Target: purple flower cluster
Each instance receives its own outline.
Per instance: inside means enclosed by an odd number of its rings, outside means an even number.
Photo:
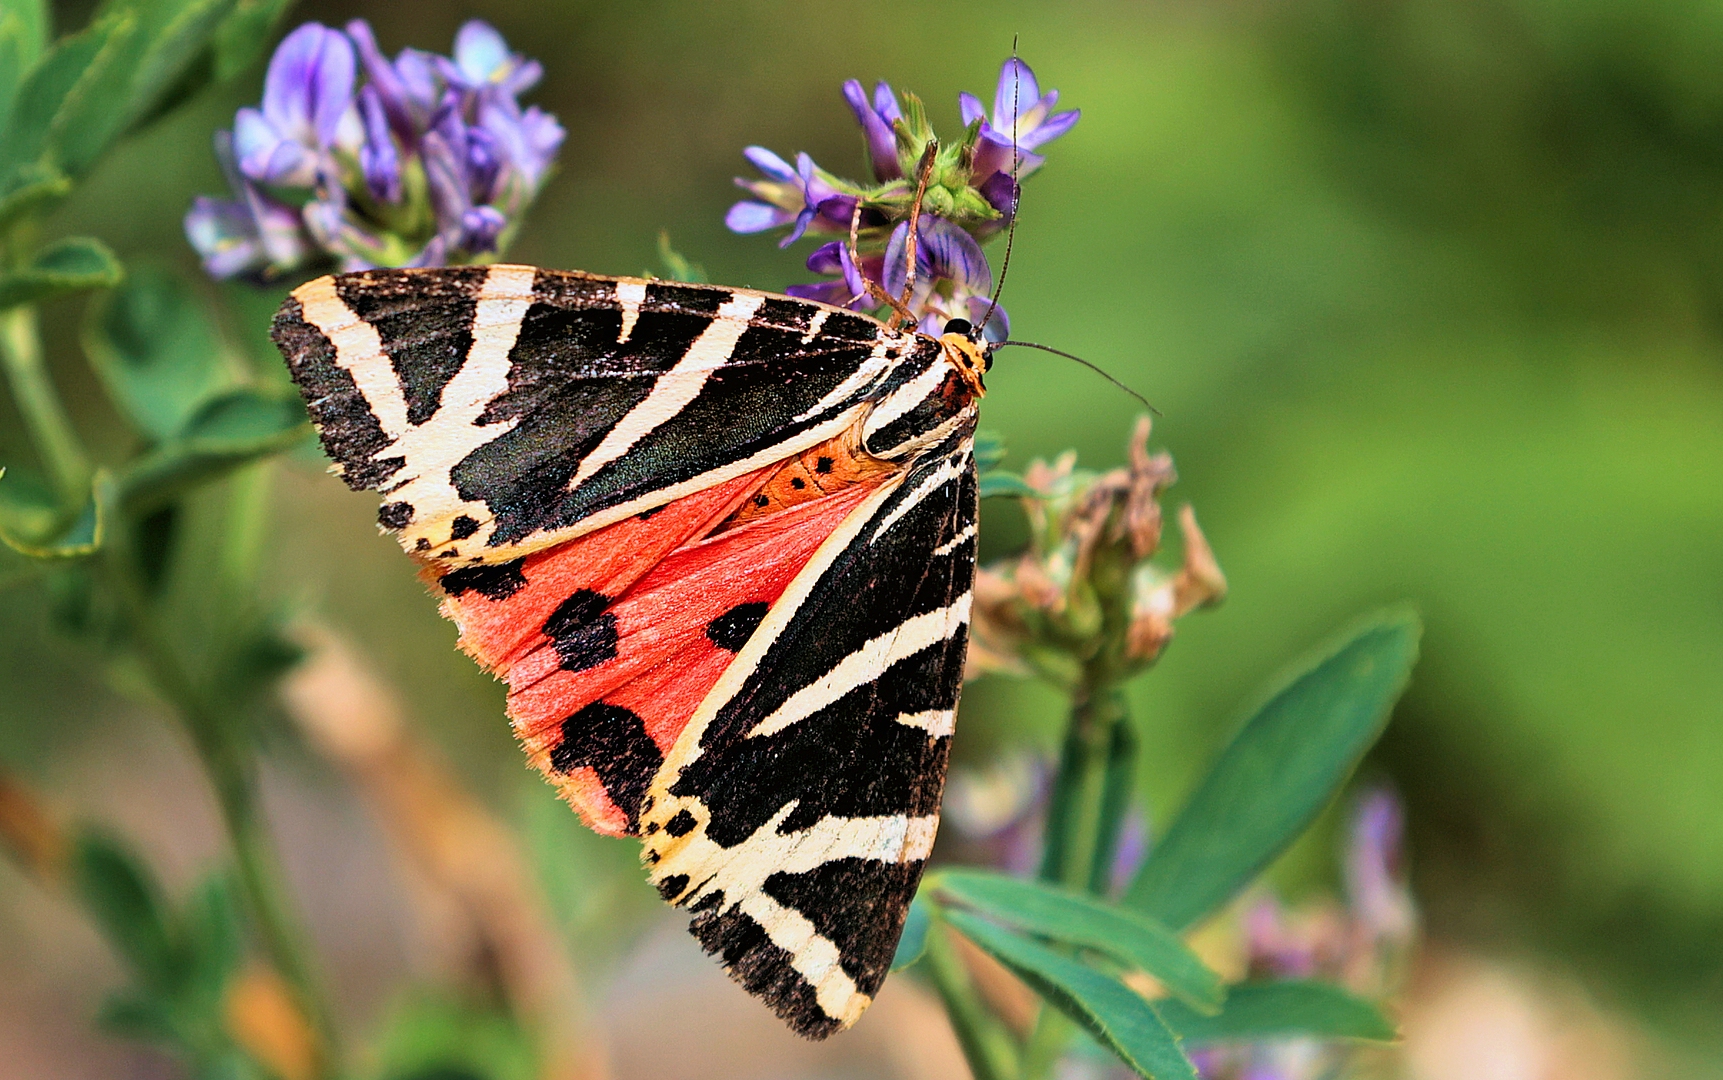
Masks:
[[[405,48],[392,60],[383,55],[367,22],[354,20],[343,32],[310,22],[284,38],[270,61],[261,108],[240,108],[232,132],[217,133],[216,150],[234,197],[198,197],[185,217],[186,233],[212,277],[275,278],[323,257],[333,257],[345,271],[383,266],[427,266],[485,261],[498,255],[548,175],[565,135],[554,116],[517,100],[543,76],[540,64],[511,51],[496,29],[474,20],[459,29],[452,58]]]
[[[748,147],[744,153],[764,179],[736,179],[752,197],[734,204],[726,216],[727,227],[740,234],[788,228],[779,245],[786,247],[806,235],[842,237],[823,244],[808,257],[807,267],[827,280],[789,287],[788,294],[865,311],[882,306],[870,284],[903,301],[923,332],[938,334],[948,320],[960,318],[980,326],[990,340],[1003,340],[1009,330],[1005,311],[989,303],[995,278],[980,243],[1009,226],[1016,213],[1021,180],[1042,167],[1040,147],[1072,129],[1079,117],[1078,111],[1054,112],[1057,91],[1043,93],[1029,65],[1014,57],[1002,67],[991,115],[973,95],[960,94],[960,111],[967,130],[962,141],[936,154],[923,200],[915,250],[915,283],[910,289],[908,231],[921,159],[933,135],[920,101],[908,94],[901,101],[890,85],[879,81],[870,97],[856,79],[844,83],[843,94],[862,129],[873,186],[842,179],[817,167],[807,154],[798,154],[794,166],[763,147]],[[847,241],[853,224],[858,234],[854,252]]]

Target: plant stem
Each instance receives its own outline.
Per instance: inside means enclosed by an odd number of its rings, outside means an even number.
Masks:
[[[928,931],[925,963],[975,1080],[1011,1080],[1019,1076],[1019,1055],[1014,1041],[996,1016],[985,1007],[977,995],[969,974],[950,939],[950,931],[937,916]]]
[[[312,974],[304,934],[289,915],[282,887],[279,863],[266,829],[258,796],[256,763],[238,736],[240,718],[224,715],[202,690],[170,643],[137,579],[125,522],[114,522],[100,557],[104,579],[117,599],[123,617],[156,686],[178,712],[212,786],[233,851],[241,890],[263,949],[270,962],[291,987],[300,1007],[319,1036],[320,1075],[331,1076],[336,1044],[332,1016]]]
[[[31,305],[19,305],[0,313],[0,356],[17,406],[36,449],[67,514],[75,514],[89,498],[90,464],[46,371],[36,311]]]
[[[1109,770],[1116,729],[1125,724],[1126,708],[1121,690],[1112,687],[1098,688],[1080,688],[1067,731],[1049,807],[1047,840],[1039,877],[1080,890],[1091,891],[1101,861],[1117,823],[1104,821],[1110,803],[1119,802],[1116,791],[1109,796]]]

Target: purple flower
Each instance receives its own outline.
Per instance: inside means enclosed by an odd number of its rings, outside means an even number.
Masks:
[[[352,108],[356,58],[348,38],[320,24],[310,23],[295,30],[279,45],[268,67],[262,109],[240,108],[235,118],[234,145],[241,171],[252,180],[285,186],[306,187],[316,182]]]
[[[421,130],[440,97],[439,77],[433,55],[405,48],[393,63],[388,61],[378,48],[373,31],[365,20],[353,20],[346,25],[346,32],[357,50],[370,85],[376,89],[394,133],[405,144],[410,144]]]
[[[1356,920],[1372,938],[1393,942],[1408,941],[1415,929],[1416,917],[1409,893],[1401,876],[1400,862],[1403,815],[1397,798],[1387,789],[1376,789],[1363,796],[1354,808],[1344,869],[1349,903]]]
[[[851,259],[847,244],[838,240],[820,246],[809,257],[806,264],[809,270],[817,273],[836,276],[834,280],[789,286],[785,291],[786,295],[817,301],[861,311],[871,309],[877,302],[868,295],[866,280],[878,281],[883,267],[883,257],[878,255],[863,259],[860,267]]]
[[[984,335],[990,341],[1006,340],[1009,323],[1004,309],[991,304],[993,273],[979,245],[966,231],[939,217],[927,213],[920,217],[916,250],[916,280],[908,305],[918,318],[921,332],[938,336],[948,321],[960,318],[979,326],[987,319]],[[883,287],[891,296],[901,297],[906,289],[908,264],[907,253],[908,221],[894,228],[886,248]]]
[[[449,85],[472,91],[494,88],[512,98],[529,89],[542,78],[543,68],[538,62],[511,51],[500,33],[484,21],[472,20],[464,24],[457,33],[453,59],[436,58],[438,68]]]
[[[876,180],[883,183],[903,178],[903,171],[898,157],[894,124],[902,115],[896,96],[889,84],[882,80],[877,83],[871,104],[858,80],[851,79],[844,83],[843,94],[864,131],[869,161]]]
[[[359,160],[369,192],[379,201],[394,204],[399,203],[402,196],[402,181],[399,156],[394,136],[386,116],[381,96],[373,85],[368,85],[359,92],[358,104],[365,131],[365,140],[360,149]]]
[[[757,197],[734,204],[726,216],[726,226],[736,233],[754,233],[790,223],[792,230],[778,245],[787,248],[813,227],[826,232],[847,232],[858,198],[839,190],[826,173],[818,168],[807,154],[799,154],[794,168],[770,151],[757,145],[744,149],[744,156],[768,178],[762,182],[737,178],[736,183]]]
[[[1051,112],[1059,97],[1056,89],[1041,95],[1038,81],[1028,65],[1014,56],[1003,65],[997,87],[991,119],[986,116],[981,101],[967,93],[960,94],[960,111],[965,125],[982,121],[973,172],[975,185],[981,188],[995,172],[1020,180],[1034,172],[1045,162],[1043,156],[1030,152],[1071,130],[1080,117],[1079,111]]]
[[[184,217],[184,228],[189,242],[201,256],[206,272],[218,280],[244,276],[264,280],[297,266],[308,254],[309,243],[296,210],[262,193],[235,165],[231,134],[223,130],[215,135],[216,152],[235,199],[197,197]]]
[[[494,28],[471,21],[460,30],[452,59],[405,48],[391,61],[381,53],[369,24],[354,20],[342,34],[313,23],[288,34],[271,61],[262,109],[240,109],[233,138],[242,183],[233,180],[238,200],[199,199],[187,217],[188,233],[214,275],[250,272],[262,265],[277,274],[320,255],[332,257],[345,269],[474,261],[497,253],[548,176],[566,133],[554,117],[536,107],[522,108],[515,96],[542,78],[541,66],[511,51]],[[258,192],[253,181],[304,192],[299,212]],[[291,232],[284,225],[286,215],[297,217]]]
[[[499,190],[509,189],[511,183],[518,180],[529,199],[543,183],[565,138],[565,131],[555,117],[534,106],[522,110],[512,97],[493,92],[480,95],[477,109],[477,128],[485,132],[495,148],[504,174],[496,185]]]

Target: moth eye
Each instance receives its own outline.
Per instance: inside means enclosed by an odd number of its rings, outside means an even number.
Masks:
[[[950,320],[946,323],[942,333],[947,335],[952,334],[967,336],[971,333],[972,325],[968,320],[958,318]]]

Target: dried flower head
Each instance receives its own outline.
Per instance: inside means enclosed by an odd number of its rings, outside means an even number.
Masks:
[[[499,33],[484,22],[470,21],[458,32],[452,58],[406,49],[391,61],[381,53],[369,24],[355,20],[343,32],[310,22],[285,37],[270,61],[261,107],[238,110],[233,131],[217,133],[216,149],[232,190],[231,199],[198,197],[185,217],[186,233],[212,277],[270,279],[331,258],[344,270],[484,262],[500,254],[548,175],[565,133],[554,117],[517,99],[543,76],[540,64],[511,51]]]
[[[1021,500],[1030,524],[1030,545],[1019,558],[979,569],[974,596],[974,670],[1031,670],[1067,684],[1085,666],[1099,664],[1121,678],[1155,661],[1172,636],[1175,622],[1193,610],[1218,603],[1225,595],[1226,581],[1188,505],[1178,513],[1185,558],[1176,570],[1154,563],[1162,538],[1161,494],[1177,479],[1170,456],[1146,449],[1151,426],[1145,417],[1132,435],[1129,466],[1100,474],[1077,469],[1075,455],[1069,452],[1050,463],[1034,461],[1021,479],[1033,494]]]

